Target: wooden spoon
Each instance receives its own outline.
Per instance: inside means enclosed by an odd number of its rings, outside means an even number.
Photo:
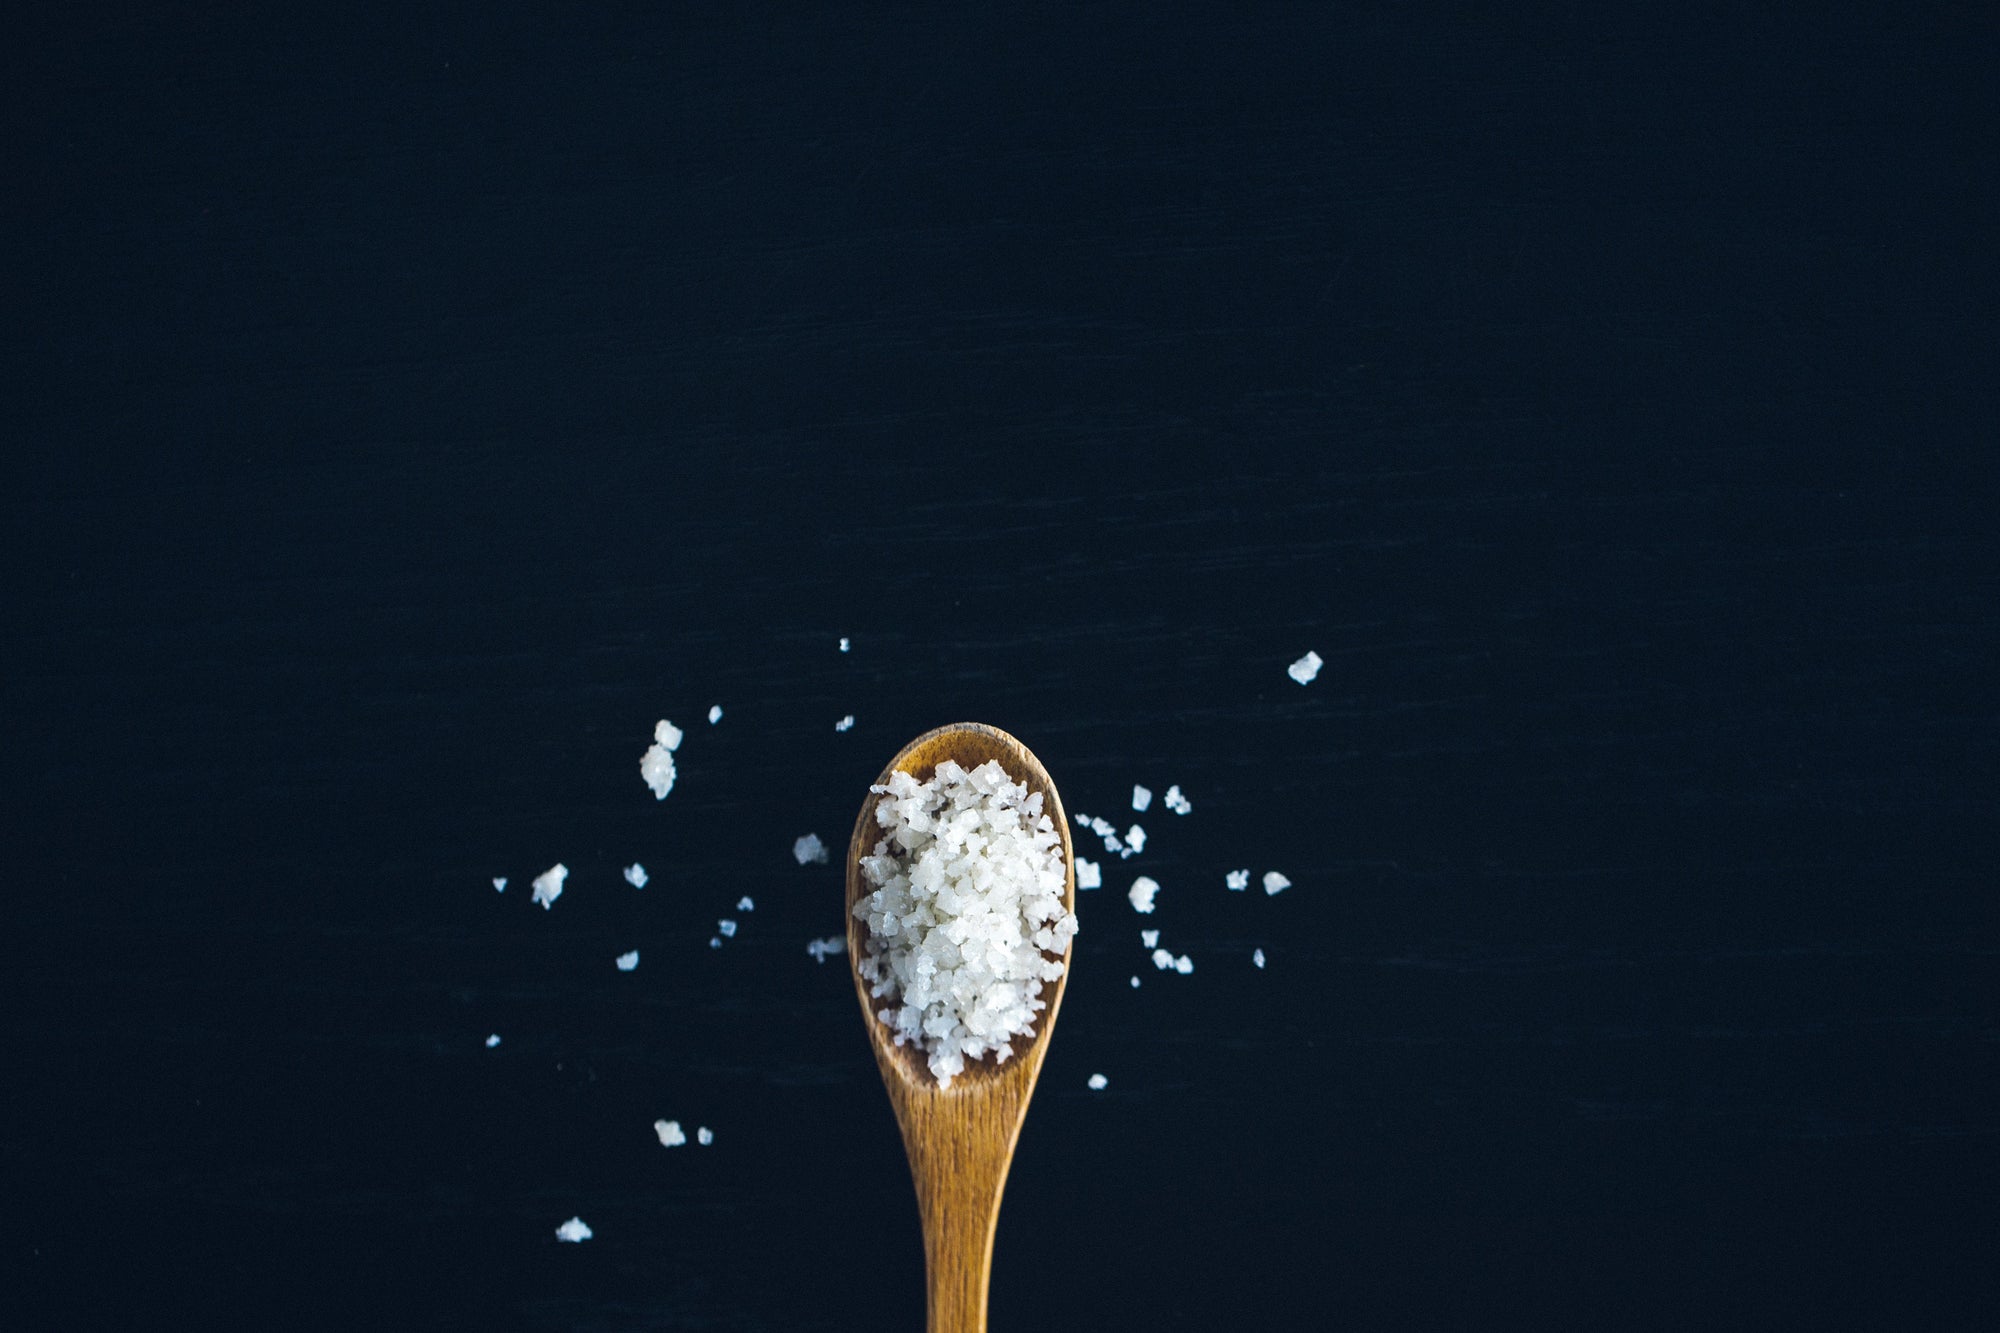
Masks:
[[[867,927],[852,910],[867,891],[858,864],[883,835],[875,817],[878,796],[871,792],[857,819],[846,861],[847,944],[850,967],[878,1064],[903,1136],[918,1198],[925,1244],[929,1333],[984,1333],[993,1246],[1003,1186],[1067,983],[1071,950],[1064,951],[1065,975],[1045,985],[1033,1036],[1015,1038],[1007,1061],[974,1061],[942,1089],[915,1044],[898,1047],[876,1013],[891,997],[872,998],[856,967],[865,946]],[[1075,911],[1075,879],[1068,822],[1052,778],[1030,751],[1007,732],[977,723],[961,723],[927,732],[903,747],[876,781],[880,786],[898,769],[926,782],[947,758],[969,770],[995,758],[1012,779],[1043,795],[1043,810],[1059,834],[1065,870],[1064,906]]]

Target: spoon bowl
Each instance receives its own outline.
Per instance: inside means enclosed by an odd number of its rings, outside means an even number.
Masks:
[[[867,941],[867,926],[854,915],[854,907],[868,892],[859,864],[883,835],[875,817],[879,796],[871,792],[859,812],[846,859],[846,929],[850,970],[869,1035],[903,1137],[917,1193],[925,1245],[930,1333],[984,1333],[993,1244],[1002,1191],[1067,983],[1073,947],[1063,950],[1064,975],[1044,984],[1034,1033],[1015,1037],[1004,1063],[989,1056],[973,1062],[941,1088],[915,1043],[899,1046],[875,1012],[888,999],[873,997],[857,968]],[[928,782],[941,762],[950,760],[969,770],[996,759],[1012,780],[1043,796],[1043,810],[1058,833],[1065,872],[1064,910],[1075,912],[1073,850],[1066,816],[1053,780],[1028,748],[1003,730],[975,723],[961,723],[929,731],[907,744],[889,763],[875,782],[881,786],[897,769]]]

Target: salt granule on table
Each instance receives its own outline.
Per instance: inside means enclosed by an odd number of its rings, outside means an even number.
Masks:
[[[541,905],[547,910],[564,891],[564,883],[569,872],[564,864],[559,863],[532,881],[532,901]]]
[[[1274,895],[1291,886],[1291,881],[1280,872],[1269,871],[1262,878],[1262,884],[1267,895]]]
[[[737,922],[732,919],[722,919],[718,923],[719,932],[724,938],[734,937],[737,931]]]
[[[1136,879],[1128,892],[1128,899],[1136,911],[1143,914],[1153,913],[1155,897],[1160,887],[1151,877],[1141,876]]]
[[[1171,952],[1163,948],[1156,948],[1151,955],[1151,959],[1157,969],[1165,970],[1175,966],[1175,959]]]
[[[823,939],[814,939],[807,944],[807,951],[818,963],[823,964],[828,956],[844,955],[846,947],[844,936],[830,936]]]
[[[1265,954],[1261,948],[1258,948],[1253,951],[1252,960],[1254,965],[1259,969],[1263,969],[1266,964]]]
[[[753,911],[755,907],[754,900],[747,895],[739,899],[735,910],[746,912]]]
[[[1101,871],[1097,863],[1081,858],[1075,858],[1075,868],[1076,886],[1078,890],[1098,889],[1101,885]]]
[[[1144,930],[1140,933],[1143,946],[1148,949],[1152,949],[1158,946],[1159,932],[1156,928],[1151,930]]]
[[[1141,984],[1140,978],[1136,975],[1132,975],[1130,979],[1131,988],[1139,988]]]
[[[1301,685],[1309,684],[1317,675],[1323,665],[1323,661],[1316,652],[1308,651],[1304,656],[1286,667],[1288,676]]]
[[[701,1146],[710,1146],[714,1140],[714,1133],[706,1127],[700,1127],[697,1131],[697,1143]]]
[[[1125,857],[1142,852],[1146,842],[1147,834],[1141,825],[1134,824],[1126,831],[1125,840],[1128,846],[1128,850],[1121,852],[1121,857]]]
[[[631,866],[626,867],[623,872],[625,880],[637,888],[643,888],[648,881],[649,877],[642,864],[634,862]]]
[[[1093,1074],[1088,1078],[1087,1085],[1091,1090],[1102,1090],[1108,1086],[1108,1080],[1103,1074]]]
[[[491,1035],[486,1039],[485,1044],[488,1049],[497,1048],[501,1043],[501,1038],[497,1033]]]
[[[1188,955],[1183,954],[1176,959],[1174,965],[1176,971],[1183,975],[1190,974],[1194,969],[1193,962]]]
[[[578,1217],[573,1217],[558,1227],[556,1233],[559,1241],[577,1243],[590,1239],[593,1235],[592,1229]]]
[[[1149,808],[1152,798],[1152,792],[1147,788],[1141,785],[1135,784],[1132,791],[1132,809],[1136,812],[1144,812]]]
[[[1250,872],[1247,868],[1226,872],[1226,885],[1228,889],[1235,891],[1242,891],[1248,888]]]
[[[662,1146],[670,1148],[683,1145],[688,1141],[678,1121],[661,1119],[654,1122],[653,1127]]]
[[[620,955],[615,960],[615,964],[619,971],[629,972],[635,970],[639,962],[639,951],[633,950]]]
[[[850,641],[846,636],[839,639],[838,650],[843,653],[848,652],[850,647]]]
[[[718,937],[712,937],[708,943],[711,949],[718,949],[722,947],[722,940]]]
[[[1178,785],[1172,785],[1168,790],[1163,800],[1167,808],[1178,815],[1185,815],[1191,812],[1191,803],[1181,791]]]
[[[719,722],[723,715],[723,708],[719,704],[712,705],[708,711],[707,718],[709,724],[713,725]]]
[[[498,891],[504,891],[508,881],[506,877],[494,877],[492,880],[493,887]]]
[[[845,732],[851,729],[855,724],[855,716],[849,713],[834,725],[834,729],[838,732]]]
[[[648,748],[642,757],[640,768],[643,779],[658,799],[665,799],[675,783],[676,771],[672,752],[677,749],[684,734],[669,721],[662,719],[656,723],[654,744]]]
[[[803,866],[811,863],[826,864],[829,858],[827,849],[816,833],[809,833],[795,840],[793,847],[793,854],[798,864]]]

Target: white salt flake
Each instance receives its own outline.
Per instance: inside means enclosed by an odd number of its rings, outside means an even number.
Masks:
[[[1174,967],[1175,963],[1174,955],[1161,947],[1152,951],[1151,959],[1157,969],[1164,970]]]
[[[718,923],[718,928],[721,935],[726,938],[733,938],[737,931],[737,922],[732,919],[721,919]]]
[[[485,1045],[489,1050],[498,1047],[501,1043],[501,1037],[496,1033],[489,1036],[485,1041]]]
[[[823,965],[827,957],[842,955],[846,952],[846,943],[844,937],[836,935],[810,941],[807,946],[807,952],[819,963]]]
[[[754,900],[747,895],[739,899],[735,909],[744,912],[754,911],[755,907]]]
[[[532,901],[541,904],[546,911],[563,892],[568,871],[565,865],[559,863],[532,881]]]
[[[629,972],[635,970],[638,965],[640,956],[638,951],[634,950],[620,955],[614,960],[619,971]]]
[[[1136,812],[1144,812],[1149,808],[1152,798],[1152,791],[1142,785],[1135,784],[1132,790],[1131,808]]]
[[[1157,947],[1160,932],[1156,929],[1140,931],[1143,946],[1149,950]]]
[[[673,752],[681,742],[683,733],[669,721],[662,719],[656,723],[654,744],[645,751],[640,764],[642,778],[658,799],[664,800],[674,786],[676,774]]]
[[[718,949],[722,947],[722,940],[718,937],[712,937],[708,943],[710,948],[714,949]]]
[[[1098,864],[1082,858],[1077,858],[1074,863],[1077,890],[1089,890],[1101,887],[1101,871]]]
[[[1074,822],[1079,825],[1085,827],[1090,827],[1093,822],[1091,817],[1085,814],[1078,812],[1073,815]]]
[[[1151,877],[1139,876],[1128,891],[1128,899],[1136,911],[1142,914],[1151,914],[1154,910],[1155,897],[1160,887]]]
[[[796,861],[801,866],[814,863],[823,864],[828,863],[829,855],[827,849],[816,833],[809,833],[795,840],[792,851]]]
[[[643,888],[650,878],[642,864],[636,862],[624,869],[623,873],[625,880],[636,888]]]
[[[505,877],[494,877],[492,880],[493,887],[498,891],[504,891],[509,879]]]
[[[1192,807],[1190,802],[1177,785],[1172,785],[1168,790],[1163,800],[1167,808],[1178,815],[1185,815],[1191,812]]]
[[[593,1237],[592,1229],[578,1217],[573,1217],[555,1229],[557,1237],[562,1242],[580,1243]]]
[[[710,1146],[714,1140],[714,1133],[708,1127],[700,1127],[697,1131],[697,1143],[701,1146]]]
[[[1264,874],[1262,878],[1262,884],[1267,895],[1274,895],[1291,886],[1292,882],[1280,872],[1271,871]]]
[[[1266,958],[1264,952],[1260,947],[1253,951],[1252,960],[1254,965],[1259,969],[1263,969],[1266,964]]]
[[[717,704],[711,706],[707,714],[707,719],[710,725],[718,724],[724,715],[721,705]]]
[[[1286,667],[1288,676],[1296,682],[1303,686],[1314,680],[1324,663],[1316,652],[1308,651],[1304,656]]]
[[[1147,838],[1146,831],[1139,824],[1134,824],[1127,831],[1125,835],[1125,841],[1129,848],[1129,854],[1136,854],[1143,851]]]
[[[850,713],[834,724],[836,732],[845,732],[851,730],[855,724],[855,716]]]
[[[1044,984],[1064,975],[1061,958],[1076,930],[1076,918],[1062,904],[1066,877],[1058,832],[1044,810],[1044,801],[993,760],[969,770],[945,760],[927,783],[899,770],[875,788],[875,818],[884,834],[859,864],[868,892],[852,914],[867,926],[866,953],[856,968],[873,996],[890,1000],[875,1013],[899,1045],[914,1043],[924,1052],[931,1075],[945,1088],[976,1059],[1007,1060],[1014,1036],[1033,1034]]]
[[[653,1127],[662,1146],[671,1148],[684,1145],[688,1140],[678,1121],[662,1119],[655,1121]]]
[[[1176,959],[1174,965],[1176,971],[1183,975],[1189,974],[1195,969],[1190,957],[1184,954]]]
[[[1248,888],[1250,872],[1247,868],[1226,872],[1226,885],[1228,889],[1235,891],[1242,891]]]
[[[846,636],[839,639],[838,650],[843,653],[849,652],[850,647],[850,640]]]
[[[1108,1086],[1108,1080],[1103,1074],[1092,1074],[1087,1081],[1087,1085],[1092,1091],[1102,1090]]]
[[[1130,981],[1132,988],[1139,988],[1141,984],[1140,978],[1136,975],[1130,977]]]

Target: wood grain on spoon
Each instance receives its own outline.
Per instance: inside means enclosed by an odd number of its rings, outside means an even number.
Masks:
[[[893,996],[874,998],[856,969],[866,944],[867,927],[853,912],[866,891],[858,864],[883,835],[875,817],[877,796],[871,791],[857,819],[846,862],[846,927],[850,968],[873,1046],[904,1140],[917,1193],[925,1245],[930,1333],[983,1333],[995,1232],[1004,1183],[1066,986],[1071,950],[1063,952],[1064,976],[1043,986],[1047,1008],[1038,1014],[1033,1035],[1015,1038],[1007,1061],[972,1060],[947,1088],[940,1088],[917,1045],[898,1046],[875,1012],[891,1003]],[[878,786],[899,769],[927,782],[940,762],[950,759],[968,770],[995,759],[1012,779],[1043,795],[1043,810],[1058,831],[1065,870],[1064,910],[1075,910],[1074,864],[1067,818],[1052,779],[1028,748],[1003,730],[966,722],[924,733],[898,753],[877,779]]]

